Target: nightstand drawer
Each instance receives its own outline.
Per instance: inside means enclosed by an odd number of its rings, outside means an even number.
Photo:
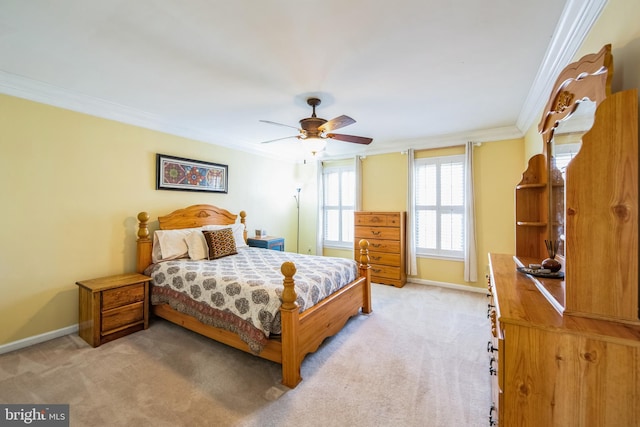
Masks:
[[[102,311],[107,310],[136,302],[143,301],[145,297],[145,287],[144,283],[140,283],[134,285],[102,291]]]
[[[139,302],[103,312],[102,315],[101,329],[102,335],[106,335],[116,329],[124,326],[128,326],[134,323],[144,320],[144,302]]]

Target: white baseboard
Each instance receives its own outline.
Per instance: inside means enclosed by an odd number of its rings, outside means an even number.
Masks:
[[[76,324],[71,326],[30,337],[2,345],[0,345],[0,354],[4,354],[13,351],[27,347],[43,342],[70,334],[78,332],[78,325]]]
[[[424,285],[434,286],[464,291],[471,292],[486,294],[488,293],[487,289],[478,287],[458,284],[443,282],[434,281],[422,279],[414,278],[408,278],[407,281],[413,283]]]

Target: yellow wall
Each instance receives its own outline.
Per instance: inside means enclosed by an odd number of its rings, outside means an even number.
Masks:
[[[461,284],[484,288],[486,284],[484,276],[487,271],[487,252],[513,253],[515,240],[514,221],[514,187],[520,180],[523,169],[520,160],[523,155],[523,141],[519,139],[486,143],[474,149],[474,176],[476,199],[476,230],[478,261],[478,281],[474,283],[464,282],[464,267],[461,261],[442,260],[429,258],[418,258],[418,279],[453,284]],[[407,211],[407,181],[408,167],[406,154],[393,153],[383,155],[367,156],[363,163],[363,210],[372,211]],[[341,254],[341,251],[332,251],[331,255]]]
[[[134,270],[136,229],[136,213],[147,210],[153,219],[152,228],[157,228],[156,217],[177,208],[197,203],[211,203],[236,213],[246,209],[250,236],[255,228],[264,227],[272,234],[286,237],[286,250],[295,251],[295,205],[293,183],[304,170],[298,171],[294,165],[94,117],[7,96],[0,95],[0,192],[3,201],[1,210],[0,289],[0,345],[77,324],[78,306],[76,281]],[[229,193],[223,194],[155,190],[155,155],[159,153],[227,164],[229,168]],[[292,183],[290,190],[283,190],[283,181]]]

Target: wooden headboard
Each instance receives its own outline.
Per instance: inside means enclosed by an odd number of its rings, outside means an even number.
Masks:
[[[159,224],[159,228],[163,230],[172,229],[194,228],[209,225],[230,225],[235,223],[238,216],[224,209],[212,205],[202,204],[198,204],[174,211],[167,215],[158,217]],[[152,240],[148,228],[148,222],[150,217],[147,212],[140,212],[137,217],[139,222],[137,245],[136,266],[136,271],[141,273],[152,263]],[[245,226],[244,233],[245,243],[247,239],[246,220],[246,214],[244,210],[239,213],[241,223]]]

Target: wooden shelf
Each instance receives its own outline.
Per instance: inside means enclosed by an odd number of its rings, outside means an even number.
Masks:
[[[548,223],[544,222],[526,221],[518,221],[515,223],[519,226],[534,227],[546,227]]]

